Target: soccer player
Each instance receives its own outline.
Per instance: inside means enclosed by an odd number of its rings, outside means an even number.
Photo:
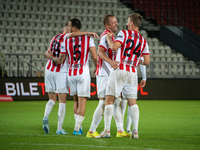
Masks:
[[[98,51],[98,60],[96,73],[98,97],[99,97],[99,103],[93,115],[93,119],[89,130],[87,133],[86,137],[93,137],[93,138],[99,135],[97,131],[96,130],[103,116],[103,114],[105,103],[105,98],[106,86],[108,78],[109,74],[110,76],[110,71],[113,67],[115,70],[118,66],[118,62],[116,61],[115,60],[116,56],[116,52],[112,51],[108,45],[107,42],[106,37],[107,33],[111,33],[114,34],[118,29],[117,27],[118,25],[116,17],[113,15],[109,14],[104,16],[103,21],[105,28],[105,29],[100,38],[99,46]],[[124,133],[123,122],[123,117],[122,115],[120,106],[121,98],[116,98],[115,103],[114,112],[113,110],[113,115],[115,119],[117,128],[117,133],[116,137],[124,137],[128,136],[125,131]],[[115,38],[114,35],[112,35],[112,39],[114,42]]]
[[[61,50],[61,54],[59,60],[55,60],[58,64],[62,63],[62,60],[64,60],[67,54],[69,68],[68,69],[68,80],[71,92],[70,93],[71,97],[77,94],[78,98],[78,106],[76,118],[75,129],[74,127],[73,135],[81,135],[84,133],[81,133],[80,128],[84,119],[85,109],[86,102],[88,97],[90,97],[90,83],[89,62],[89,53],[91,53],[95,67],[97,64],[97,56],[94,41],[90,36],[84,35],[86,36],[81,36],[67,39],[63,42]],[[73,33],[79,33],[81,28],[81,23],[79,19],[74,18],[69,21],[70,31]]]
[[[105,108],[104,117],[104,131],[98,136],[95,138],[110,138],[110,128],[113,109],[113,105],[115,98],[119,96],[122,91],[124,97],[127,98],[129,106],[133,127],[132,134],[131,138],[139,138],[138,133],[139,113],[139,109],[136,101],[137,97],[137,89],[138,83],[137,70],[138,64],[147,65],[150,63],[150,58],[149,54],[150,54],[147,42],[139,33],[139,27],[142,20],[142,16],[136,13],[134,13],[129,15],[127,22],[128,30],[121,30],[118,34],[116,40],[113,42],[111,39],[113,34],[108,33],[106,37],[108,44],[113,51],[117,51],[116,61],[120,61],[119,66],[116,70],[112,70],[108,79],[108,82],[106,90]],[[140,61],[142,55],[145,61]]]
[[[63,128],[62,130],[62,127],[64,120],[66,108],[66,97],[68,92],[67,73],[67,61],[64,60],[62,64],[56,64],[50,59],[54,58],[58,58],[60,53],[61,43],[62,43],[64,38],[68,38],[70,37],[83,35],[87,34],[96,36],[96,34],[92,32],[85,32],[75,33],[65,34],[69,32],[69,28],[67,23],[63,29],[63,33],[56,35],[51,41],[50,46],[45,55],[46,55],[47,58],[52,58],[48,59],[45,71],[45,90],[48,94],[49,100],[46,105],[44,114],[43,123],[43,129],[45,133],[49,133],[49,114],[51,113],[52,109],[56,102],[57,98],[56,92],[57,93],[58,93],[59,104],[58,117],[58,124],[56,134],[67,134]]]

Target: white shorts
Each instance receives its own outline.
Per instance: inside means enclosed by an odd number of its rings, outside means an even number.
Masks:
[[[46,92],[61,93],[69,93],[69,89],[68,91],[69,88],[67,78],[67,73],[61,72],[53,72],[46,69],[45,72],[45,90]]]
[[[90,93],[91,85],[90,87],[91,80],[90,75],[86,74],[81,74],[83,75],[69,76],[68,77],[68,81],[70,89],[70,95],[72,96],[76,94],[77,94],[78,97],[86,97],[90,98]]]
[[[137,94],[138,80],[137,73],[129,72],[124,70],[120,70],[118,69],[111,72],[111,73],[108,79],[106,91],[106,95],[111,95],[117,97],[119,97],[121,92],[123,93],[124,98],[135,99],[137,99]]]
[[[104,98],[105,98],[106,89],[108,78],[107,76],[96,76],[97,91],[98,98],[101,98],[99,97]]]

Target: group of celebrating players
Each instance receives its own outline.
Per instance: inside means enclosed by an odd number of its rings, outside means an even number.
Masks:
[[[139,33],[139,27],[143,18],[139,14],[135,13],[129,15],[127,23],[128,30],[121,30],[115,39],[114,34],[118,29],[118,24],[115,16],[109,14],[104,16],[103,21],[105,29],[101,35],[97,53],[96,50],[93,38],[98,38],[97,34],[93,32],[80,32],[81,24],[80,20],[75,18],[71,19],[65,26],[62,33],[55,36],[51,41],[49,48],[45,54],[48,59],[45,71],[45,90],[48,94],[49,100],[46,104],[43,121],[43,129],[45,133],[49,133],[49,115],[57,99],[56,93],[58,93],[59,106],[58,113],[58,124],[56,134],[67,134],[62,127],[64,121],[66,109],[66,99],[70,87],[70,95],[74,97],[74,111],[75,125],[73,135],[83,135],[82,124],[84,119],[86,102],[90,95],[90,84],[89,59],[89,53],[91,54],[95,68],[94,73],[96,74],[97,90],[99,101],[99,103],[93,115],[93,119],[89,130],[85,136],[89,138],[111,138],[110,129],[112,116],[114,116],[117,128],[117,132],[116,137],[125,137],[138,138],[139,109],[137,103],[136,104],[138,83],[137,68],[140,64],[140,68],[143,78],[139,86],[144,87],[146,83],[146,70],[145,65],[150,64],[149,49],[147,42]],[[126,132],[124,129],[124,117],[127,101],[129,106],[128,112]],[[104,130],[99,134],[96,130],[102,118],[104,114]],[[132,130],[130,129],[132,122]]]

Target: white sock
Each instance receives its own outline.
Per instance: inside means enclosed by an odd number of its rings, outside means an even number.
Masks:
[[[47,117],[48,119],[50,112],[51,114],[52,109],[55,104],[55,102],[54,101],[50,99],[47,103],[45,107],[44,117]]]
[[[117,128],[117,132],[118,131],[124,132],[123,123],[123,118],[121,109],[120,105],[121,101],[121,98],[117,98],[119,99],[115,99],[113,107],[113,114],[116,124]]]
[[[113,109],[113,105],[107,105],[105,106],[104,117],[104,131],[110,131],[111,119],[112,119]]]
[[[64,121],[66,109],[66,103],[59,103],[58,117],[58,125],[57,130],[62,130],[62,126]]]
[[[130,108],[128,106],[127,115],[127,120],[126,131],[130,131],[129,130],[131,131],[131,125],[132,121],[130,112]]]
[[[76,130],[78,132],[81,126],[84,119],[84,117],[79,115],[76,116],[76,121],[74,130]]]
[[[123,118],[124,118],[125,113],[126,109],[127,101],[126,99],[122,99],[122,105],[121,106]]]
[[[77,114],[74,114],[74,117],[76,123],[76,118]],[[81,124],[80,129],[82,129],[82,125]]]
[[[92,133],[96,132],[96,129],[101,121],[103,117],[103,113],[104,109],[105,100],[99,100],[99,103],[93,115],[93,119],[89,130],[90,131],[94,132]]]
[[[138,129],[139,119],[139,108],[137,104],[135,105],[133,105],[129,107],[130,111],[130,113],[132,120],[133,128],[132,132],[134,133],[138,133]]]

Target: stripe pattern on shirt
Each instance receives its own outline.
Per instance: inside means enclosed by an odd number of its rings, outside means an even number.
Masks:
[[[104,41],[104,44],[101,44],[102,40],[101,42],[103,36],[106,36],[107,33],[111,33],[110,31],[106,29],[101,35],[100,38],[99,47],[102,47],[104,49],[105,53],[107,56],[108,57],[112,60],[115,60],[116,59],[116,55],[114,51],[113,51],[108,47],[104,46],[108,44],[106,42],[108,41]],[[111,68],[110,64],[104,65],[102,64],[107,62],[105,62],[98,56],[97,65],[96,71],[96,75],[105,74],[105,72],[109,72],[108,70],[112,69]],[[112,41],[115,41],[115,38],[113,34],[112,39]]]
[[[62,33],[57,35],[53,38],[52,37],[52,41],[51,39],[49,50],[50,49],[54,57],[59,58],[60,52],[60,48],[64,38],[65,34]],[[48,59],[46,67],[46,69],[51,71],[54,72],[67,72],[67,65],[65,60],[63,63],[64,64],[57,64],[52,61],[54,60]]]
[[[66,52],[68,59],[68,63],[69,67],[68,70],[69,76],[73,76],[80,75],[84,73],[85,74],[89,74],[89,62],[88,60],[89,56],[90,36],[85,35],[83,36],[77,37],[73,37],[66,40],[65,42],[66,48]]]
[[[137,32],[133,30],[120,30],[122,31],[120,35],[118,34],[116,41],[121,43],[122,44],[118,51],[117,56],[117,61],[120,61],[119,68],[120,70],[124,70],[132,72],[133,72],[137,71],[134,69],[137,68],[140,62],[140,59],[147,44],[146,40]],[[118,40],[118,37],[122,36],[124,40],[122,41]],[[148,55],[148,52],[147,53]]]

